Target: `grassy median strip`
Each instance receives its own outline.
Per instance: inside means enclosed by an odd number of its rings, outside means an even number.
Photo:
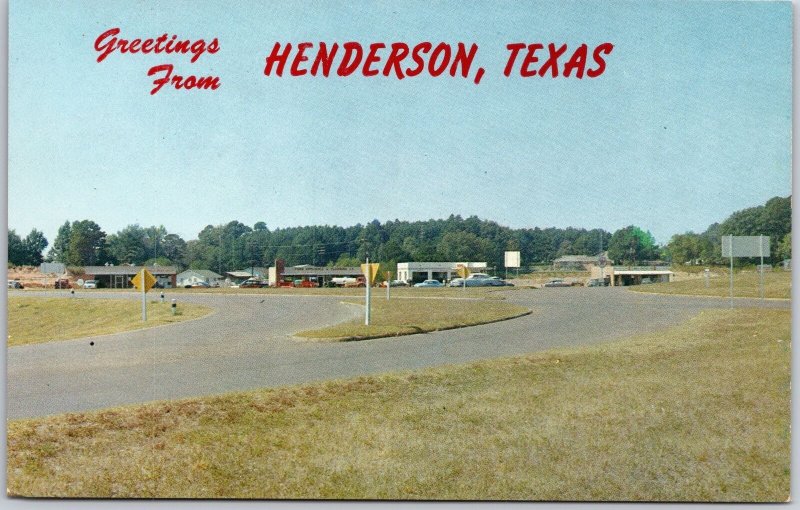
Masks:
[[[203,316],[211,312],[211,308],[200,305],[184,303],[179,304],[175,316],[172,315],[170,303],[147,302],[148,318],[146,322],[141,321],[141,302],[132,300],[108,299],[52,298],[22,297],[8,296],[8,334],[7,345],[12,346],[78,338],[120,332],[178,322]]]
[[[728,297],[730,293],[730,281],[727,275],[711,277],[706,288],[705,277],[667,283],[633,286],[628,289],[639,292],[710,296],[719,297]],[[769,298],[791,299],[791,272],[779,271],[764,273],[764,297]],[[760,297],[759,290],[759,274],[754,272],[734,273],[734,297],[741,297],[756,298]]]
[[[371,301],[371,324],[365,327],[363,318],[319,329],[300,332],[297,336],[312,339],[325,339],[345,341],[429,332],[489,323],[521,316],[531,312],[528,308],[499,301],[485,300],[419,299],[401,299],[387,300],[381,296],[375,296]],[[363,305],[363,300],[352,300],[347,303]]]
[[[708,501],[785,501],[789,494],[790,438],[790,312],[781,310],[739,309],[704,312],[693,320],[669,330],[602,345],[558,350],[470,364],[271,390],[265,390],[10,422],[8,429],[8,487],[10,494],[32,496],[221,498],[339,498]]]

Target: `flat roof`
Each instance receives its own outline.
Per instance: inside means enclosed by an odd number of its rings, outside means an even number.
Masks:
[[[463,265],[469,268],[478,269],[483,269],[487,268],[487,262],[402,262],[397,264],[397,269],[418,270],[433,270],[437,269],[450,270],[455,270],[458,265]]]
[[[85,273],[89,275],[99,276],[110,275],[134,275],[141,271],[144,268],[154,275],[173,275],[177,273],[175,267],[169,266],[140,266],[120,265],[118,266],[86,266],[83,268]]]
[[[362,275],[361,267],[326,267],[302,266],[285,268],[282,274],[284,276],[358,276]]]
[[[615,269],[613,273],[616,275],[664,275],[675,274],[671,271],[667,270],[617,270]]]

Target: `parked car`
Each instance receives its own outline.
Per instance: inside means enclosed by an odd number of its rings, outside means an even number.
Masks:
[[[84,290],[85,289],[94,289],[98,288],[98,284],[97,280],[86,280],[83,285]]]
[[[183,287],[188,288],[210,288],[210,285],[206,282],[202,281],[198,281],[190,284],[187,284]]]
[[[494,276],[482,280],[483,285],[488,286],[512,286],[514,285],[496,276]]]
[[[545,287],[570,287],[573,285],[561,279],[552,279],[543,285]]]
[[[23,289],[24,287],[21,282],[20,282],[16,280],[8,280],[8,288],[13,289]]]
[[[415,284],[414,287],[442,287],[444,286],[440,281],[436,280],[425,280],[425,281]]]
[[[589,280],[586,285],[588,287],[599,287],[606,286],[609,284],[606,282],[598,278],[594,278]]]
[[[55,283],[54,284],[54,288],[57,289],[67,289],[72,288],[72,286],[69,280],[64,278],[60,279],[57,279]]]
[[[240,284],[238,288],[259,288],[268,286],[268,282],[263,281],[257,278],[250,278]]]
[[[469,275],[466,279],[458,278],[453,279],[448,285],[452,287],[459,287],[464,286],[471,287],[512,285],[505,282],[498,277],[493,277],[483,273],[474,273]]]

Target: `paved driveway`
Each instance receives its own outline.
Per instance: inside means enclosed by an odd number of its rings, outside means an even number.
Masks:
[[[683,322],[704,308],[728,307],[728,300],[663,296],[605,288],[558,288],[539,290],[516,290],[506,293],[508,300],[534,309],[534,314],[517,319],[469,328],[402,337],[342,343],[301,342],[290,336],[297,331],[339,322],[361,315],[362,308],[341,303],[341,297],[180,293],[179,299],[209,305],[216,310],[211,316],[174,325],[92,338],[7,348],[7,417],[11,419],[101,408],[132,403],[286,385],[406,369],[412,369],[537,351],[552,347],[596,343],[644,331],[651,331]],[[77,298],[137,298],[133,293],[81,293]],[[767,302],[766,306],[789,308],[789,302]],[[758,303],[754,300],[740,300],[737,307]]]

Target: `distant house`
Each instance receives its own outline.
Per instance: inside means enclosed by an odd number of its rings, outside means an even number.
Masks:
[[[218,286],[223,279],[221,275],[209,270],[192,270],[191,269],[179,273],[176,278],[178,287],[183,287],[187,285],[192,285],[203,282],[208,284],[211,286]]]
[[[599,256],[573,255],[565,255],[553,261],[553,268],[557,270],[589,270],[592,265],[598,265],[599,260]],[[613,260],[607,259],[605,264],[613,264]]]

